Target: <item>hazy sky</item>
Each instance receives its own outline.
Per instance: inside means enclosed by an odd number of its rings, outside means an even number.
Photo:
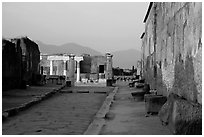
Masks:
[[[33,40],[38,40],[43,42],[47,44],[51,44],[60,45],[65,43],[74,42],[84,46],[90,47],[103,53],[109,51],[111,52],[119,50],[132,49],[136,49],[140,50],[141,42],[140,37],[144,29],[143,20],[147,10],[149,3],[133,2],[122,3],[116,2],[111,3],[109,2],[100,2],[94,3],[88,2],[80,3],[82,2],[73,3],[69,2],[59,3],[21,3],[7,3],[3,2],[2,5],[2,25],[3,37],[10,38],[18,36],[27,36]]]

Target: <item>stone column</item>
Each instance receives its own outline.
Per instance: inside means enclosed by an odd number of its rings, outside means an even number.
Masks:
[[[75,55],[74,54],[70,54],[69,57],[69,70],[68,75],[69,79],[71,82],[71,86],[74,86],[75,81],[74,81],[75,67],[75,60],[74,59]]]
[[[66,60],[63,60],[64,64],[63,76],[64,74],[66,77]]]
[[[77,61],[77,78],[76,82],[80,82],[80,61]]]
[[[77,62],[77,78],[76,82],[80,82],[80,61],[84,60],[83,59],[83,57],[75,57],[75,61]]]
[[[56,61],[57,66],[56,67],[56,75],[59,75],[59,61]]]
[[[54,74],[52,73],[53,71],[53,62],[54,61],[50,60],[50,75]]]
[[[112,57],[114,56],[109,53],[106,53],[106,69],[105,78],[108,79],[112,79],[113,75],[112,68]]]

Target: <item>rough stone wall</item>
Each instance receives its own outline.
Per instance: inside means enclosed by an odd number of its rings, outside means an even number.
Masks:
[[[167,2],[162,3],[154,3],[148,18],[148,21],[146,22],[145,35],[143,39],[143,46],[148,48],[149,41],[153,46],[155,43],[156,58],[153,62],[154,66],[145,66],[146,71],[145,73],[147,81],[152,81],[152,76],[156,75],[156,82],[155,86],[159,94],[162,94],[167,96],[171,93],[176,93],[176,94],[194,102],[202,103],[202,3],[189,3],[187,2],[183,3]],[[156,42],[149,40],[154,36],[156,36]],[[147,60],[143,59],[144,63],[151,62],[151,59]],[[145,54],[146,58],[152,54]],[[154,68],[155,67],[155,71],[149,71]],[[153,28],[152,32],[149,28]],[[151,21],[155,19],[155,22]],[[150,82],[151,86],[153,84]]]
[[[91,71],[91,56],[83,56],[84,60],[83,58],[83,61],[80,62],[80,69],[81,73],[90,73]]]
[[[21,69],[22,55],[22,51],[20,47],[21,46],[16,45],[13,43],[7,40],[3,39],[2,42],[2,89],[3,91],[15,88],[20,88],[22,78]]]
[[[106,57],[104,56],[92,56],[91,59],[91,68],[90,79],[95,79],[93,80],[98,79],[99,79],[99,65],[104,65],[104,72],[105,74],[106,64]]]
[[[28,78],[31,84],[35,84],[37,82],[36,75],[40,73],[39,67],[40,59],[40,52],[37,44],[33,41],[26,37],[23,37],[22,39],[21,37],[22,43],[20,44],[24,45],[24,44],[26,45],[27,53],[26,55],[27,59],[27,65],[28,71],[27,69]]]
[[[21,47],[22,51],[22,58],[23,56],[22,62],[23,66],[22,70],[23,76],[23,80],[26,81],[27,84],[35,84],[37,82],[36,75],[40,73],[39,67],[40,59],[40,52],[38,46],[35,42],[31,40],[27,37],[21,37],[13,40],[18,42],[16,43]]]
[[[156,88],[155,81],[156,80],[154,74],[154,58],[155,60],[154,53],[155,53],[154,49],[154,45],[155,41],[154,37],[155,25],[154,27],[155,15],[154,17],[155,12],[154,8],[151,8],[150,13],[145,25],[145,34],[143,38],[142,45],[143,43],[143,67],[144,67],[143,71],[144,77],[147,83],[149,83],[151,89],[155,89]]]
[[[21,72],[22,76],[22,80],[26,82],[26,84],[35,84],[37,82],[36,75],[40,73],[39,67],[40,59],[40,52],[37,44],[31,40],[27,37],[20,37],[22,38],[17,38],[11,39],[11,41],[13,44],[14,42],[16,47],[20,47],[22,51],[21,53],[22,55],[21,66],[22,64]]]
[[[99,69],[98,71],[99,68],[99,65],[104,65],[104,68],[106,68],[106,57],[104,56],[92,56],[91,63],[91,73],[98,73]]]

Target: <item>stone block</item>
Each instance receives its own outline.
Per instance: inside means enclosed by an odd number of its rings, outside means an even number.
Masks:
[[[144,88],[144,84],[142,83],[135,83],[136,88]]]
[[[143,101],[144,99],[145,92],[144,91],[141,91],[137,92],[132,92],[131,95],[133,96],[134,100],[139,101]]]
[[[146,94],[144,95],[145,105],[146,112],[147,114],[151,113],[155,113],[157,114],[161,108],[165,103],[167,99],[166,97],[161,95]]]
[[[202,105],[200,105],[200,104],[188,101],[183,98],[182,98],[177,95],[172,93],[169,96],[166,103],[163,105],[159,113],[160,120],[167,125],[168,125],[168,127],[173,134],[188,135],[193,135],[202,134]]]
[[[71,81],[66,81],[66,85],[67,87],[71,87]]]
[[[147,94],[151,93],[150,92],[150,85],[148,84],[144,84],[143,91]]]
[[[106,86],[112,86],[113,82],[112,79],[107,79],[106,84]]]
[[[134,87],[135,83],[136,82],[130,82],[129,85],[129,87]]]

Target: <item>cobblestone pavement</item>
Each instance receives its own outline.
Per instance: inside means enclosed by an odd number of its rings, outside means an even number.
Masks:
[[[76,134],[81,135],[88,127],[96,113],[98,111],[107,95],[106,94],[80,93],[69,93],[64,92],[60,93],[57,93],[52,97],[40,103],[25,111],[21,112],[16,116],[8,118],[9,119],[2,123],[2,135],[9,134],[24,134],[28,135],[33,134],[39,134],[54,135],[52,134],[61,135]],[[95,87],[94,91],[101,90],[103,89]]]
[[[102,129],[100,133],[100,134],[105,135],[167,135],[171,134],[169,130],[166,127],[162,126],[160,121],[157,115],[146,117],[145,116],[145,102],[143,101],[137,101],[133,100],[133,98],[130,93],[133,91],[139,90],[141,89],[130,88],[128,87],[128,83],[126,82],[119,82],[117,85],[119,88],[118,92],[116,93],[115,100],[111,107],[106,120],[105,125]]]

